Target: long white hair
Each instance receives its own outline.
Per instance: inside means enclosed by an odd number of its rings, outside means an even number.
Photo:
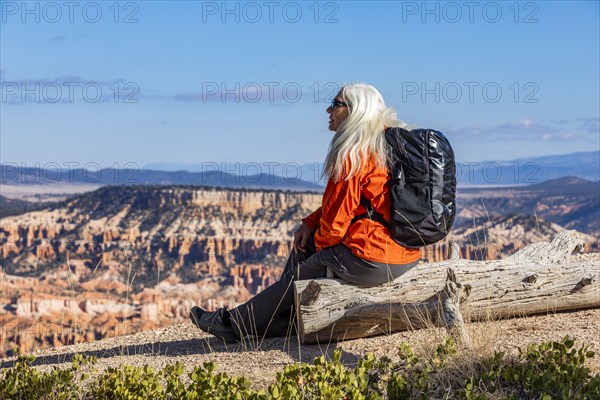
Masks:
[[[385,127],[408,127],[405,123],[397,119],[395,110],[386,106],[383,98],[377,89],[370,85],[362,83],[343,85],[340,91],[344,102],[348,104],[349,115],[338,128],[330,143],[324,166],[323,174],[325,178],[332,179],[337,182],[343,179],[348,179],[357,173],[370,156],[374,157],[379,167],[387,167],[389,155],[385,138]]]

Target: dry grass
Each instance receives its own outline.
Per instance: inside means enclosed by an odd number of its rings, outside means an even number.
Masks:
[[[122,364],[139,365],[150,364],[157,369],[180,360],[186,367],[186,371],[190,373],[193,367],[207,361],[217,362],[220,370],[234,376],[248,376],[256,387],[265,387],[274,381],[276,373],[289,363],[311,362],[318,356],[331,357],[334,349],[342,350],[342,362],[349,367],[353,367],[359,359],[368,353],[398,359],[399,343],[404,342],[410,345],[417,356],[424,359],[432,355],[435,348],[446,339],[445,329],[434,327],[342,342],[317,345],[300,345],[296,336],[264,339],[251,345],[225,344],[202,332],[189,322],[160,329],[93,342],[36,352],[39,368],[48,369],[55,365],[65,365],[75,353],[98,356],[98,370]],[[516,355],[518,346],[525,348],[528,344],[551,340],[559,340],[567,334],[576,339],[576,346],[587,343],[600,353],[600,309],[561,313],[497,321],[485,321],[465,324],[471,343],[470,348],[461,348],[453,359],[445,375],[436,377],[438,387],[449,387],[453,382],[462,381],[473,369],[474,361],[491,355],[496,351],[504,351],[509,355]],[[596,373],[600,373],[600,362],[597,356],[589,366]],[[15,358],[2,360],[1,367],[10,367]]]

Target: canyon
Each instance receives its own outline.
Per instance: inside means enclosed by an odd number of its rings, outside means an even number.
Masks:
[[[239,304],[276,281],[291,250],[292,235],[300,220],[321,205],[321,194],[317,192],[235,189],[186,186],[136,186],[104,186],[94,191],[80,194],[42,209],[0,219],[0,356],[11,355],[16,347],[23,352],[66,344],[83,342],[161,327],[186,320],[191,306],[199,305],[208,309]],[[576,207],[579,212],[570,220],[575,228],[590,226],[586,240],[587,251],[599,251],[593,217],[582,215],[581,211],[590,208],[585,196],[567,200],[571,208],[559,207],[560,200],[535,197],[535,190],[493,192],[485,198],[470,191],[459,194],[459,206],[455,227],[445,240],[422,250],[423,259],[430,262],[446,259],[450,242],[456,242],[464,259],[494,259],[507,256],[531,242],[549,239],[564,228],[545,217],[563,218]],[[536,215],[512,212],[506,203],[512,203],[517,210],[539,210]]]

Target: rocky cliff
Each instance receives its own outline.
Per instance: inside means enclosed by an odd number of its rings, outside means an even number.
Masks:
[[[280,276],[282,261],[289,255],[292,233],[300,220],[320,205],[321,194],[277,191],[229,190],[214,188],[182,187],[123,186],[103,188],[77,197],[46,210],[0,219],[1,295],[0,319],[3,353],[15,345],[27,350],[59,341],[65,343],[115,335],[126,329],[142,329],[159,326],[187,318],[190,307],[196,303],[211,309],[227,304],[237,304],[274,282]]]
[[[24,350],[90,340],[162,326],[186,319],[191,306],[197,304],[209,309],[238,304],[277,280],[290,249],[292,233],[300,220],[320,205],[321,193],[222,189],[185,186],[113,186],[98,189],[45,209],[0,219],[0,356],[16,346]],[[471,199],[459,194],[459,204],[472,202],[472,208],[460,207],[458,223],[446,240],[423,250],[423,258],[431,262],[446,258],[448,243],[452,241],[459,243],[463,258],[487,259],[505,256],[533,241],[547,240],[564,228],[531,215],[501,216],[497,207],[490,216],[486,208],[477,206],[476,195],[470,193]],[[587,250],[597,250],[597,241],[590,235]],[[524,202],[514,197],[513,202]]]

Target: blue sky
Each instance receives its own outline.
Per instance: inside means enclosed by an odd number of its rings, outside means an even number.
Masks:
[[[295,2],[107,1],[41,2],[1,1],[1,121],[0,156],[2,163],[111,166],[161,164],[242,163],[310,163],[323,161],[331,135],[327,128],[326,105],[342,83],[367,82],[377,87],[402,120],[417,126],[439,129],[452,140],[458,161],[505,160],[600,149],[599,1],[480,2],[371,2],[355,1]]]

